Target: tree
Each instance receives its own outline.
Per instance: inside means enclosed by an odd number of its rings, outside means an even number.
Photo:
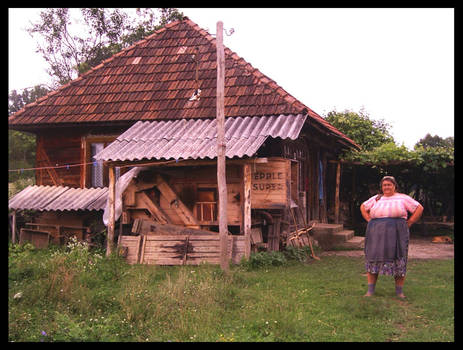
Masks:
[[[40,21],[34,24],[27,30],[31,36],[39,36],[37,50],[44,58],[49,65],[48,73],[61,85],[75,78],[91,68],[96,66],[109,57],[172,21],[183,18],[183,14],[176,9],[165,8],[157,9],[143,8],[132,9],[84,8],[79,9],[59,8],[47,8],[40,12]],[[155,13],[159,13],[159,18]]]
[[[14,130],[8,130],[8,157],[9,169],[13,169],[30,168],[34,166],[35,162],[35,151],[36,139],[35,135]],[[50,90],[42,85],[38,85],[31,88],[26,88],[19,94],[17,90],[13,90],[9,95],[8,100],[8,114],[11,115],[22,109],[26,105],[33,102],[39,98],[45,96]],[[9,174],[9,182],[13,182],[21,178],[31,178],[35,174],[29,171],[27,172],[13,172]]]
[[[415,144],[414,149],[416,149],[420,147],[427,148],[438,147],[449,148],[453,148],[454,146],[454,138],[452,137],[443,138],[437,135],[433,136],[432,137],[430,133],[428,133],[425,137],[421,139]]]
[[[369,151],[384,144],[394,142],[393,137],[389,134],[390,125],[383,120],[372,120],[364,110],[360,110],[358,113],[346,109],[344,112],[338,112],[334,110],[328,113],[325,119],[331,124],[361,146],[363,151]]]
[[[17,90],[13,90],[8,97],[8,115],[15,113],[20,110],[26,105],[33,102],[39,98],[45,96],[51,90],[46,87],[42,85],[36,85],[35,87],[29,88],[24,89],[21,93],[18,93]]]
[[[348,151],[340,157],[345,161],[343,178],[346,183],[355,183],[354,187],[344,186],[342,196],[351,204],[352,216],[358,215],[358,208],[363,201],[373,194],[369,190],[377,186],[379,179],[385,175],[394,175],[399,183],[400,191],[412,195],[425,205],[425,215],[442,215],[453,216],[454,186],[454,141],[452,136],[446,139],[428,134],[415,145],[414,150],[410,151],[404,145],[398,146],[389,133],[390,126],[383,121],[372,120],[363,110],[358,113],[347,110],[341,113],[334,111],[328,113],[326,120],[355,141],[363,148],[359,151]]]

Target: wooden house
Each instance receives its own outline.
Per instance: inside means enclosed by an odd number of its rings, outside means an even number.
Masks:
[[[96,67],[9,117],[9,128],[37,134],[36,185],[26,191],[40,194],[49,200],[39,206],[34,195],[25,196],[20,194],[9,202],[12,209],[38,209],[44,211],[45,223],[64,226],[72,214],[78,226],[85,227],[90,207],[102,219],[104,206],[91,206],[99,200],[87,190],[94,188],[108,188],[110,176],[118,179],[120,206],[119,218],[120,227],[119,244],[126,246],[133,262],[147,261],[146,247],[156,235],[137,235],[137,224],[140,229],[149,221],[149,232],[175,233],[192,242],[195,235],[211,234],[217,231],[217,215],[216,86],[217,80],[216,39],[186,17],[182,20],[170,23],[153,34],[116,54]],[[306,223],[314,221],[328,223],[328,211],[338,212],[339,182],[339,155],[345,148],[359,148],[356,144],[321,117],[235,53],[225,47],[225,110],[226,174],[228,197],[228,226],[232,244],[241,245],[241,250],[248,254],[253,232],[262,233],[270,250],[278,249],[281,232],[291,218],[288,213],[291,208],[298,208],[299,217]],[[59,195],[47,197],[44,193],[56,192],[56,188],[78,189],[85,203],[70,210]],[[201,260],[187,255],[186,243],[182,257],[193,263]]]

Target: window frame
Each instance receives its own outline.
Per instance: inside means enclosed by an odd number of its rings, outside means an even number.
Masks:
[[[92,149],[91,145],[94,143],[102,143],[104,144],[103,148],[105,148],[116,139],[119,135],[102,135],[88,136],[82,136],[82,155],[83,163],[86,163],[80,168],[82,169],[81,176],[81,188],[93,188],[92,183],[92,171],[93,161],[91,153]],[[103,186],[108,183],[109,179],[108,170],[107,166],[103,165]]]

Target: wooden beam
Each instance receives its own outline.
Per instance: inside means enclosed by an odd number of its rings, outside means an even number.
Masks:
[[[335,198],[335,223],[338,224],[340,220],[340,187],[341,167],[341,163],[337,161],[336,170],[336,179]]]
[[[132,229],[132,233],[136,234],[145,235],[149,234],[164,235],[212,235],[216,236],[219,234],[216,232],[205,230],[170,224],[161,224],[158,222],[140,219],[135,219],[134,224]]]
[[[227,250],[228,242],[227,207],[227,201],[226,168],[225,162],[226,146],[224,136],[225,132],[224,99],[225,62],[224,56],[223,37],[223,23],[218,20],[216,33],[217,57],[217,75],[216,108],[217,130],[217,176],[219,200],[219,208],[218,215],[220,239],[220,263],[222,270],[229,271]]]
[[[243,167],[243,230],[245,241],[245,245],[244,252],[245,258],[249,258],[251,250],[251,168],[250,164],[244,164]]]
[[[45,164],[41,167],[45,166],[46,170],[52,181],[55,186],[59,186],[62,184],[61,180],[57,174],[56,170],[51,166],[53,166],[43,146],[43,142],[41,137],[39,140],[37,143],[37,150],[36,148],[38,158],[40,158],[40,161],[44,163]],[[40,184],[43,185],[43,182]]]
[[[13,210],[12,215],[12,222],[11,227],[12,225],[12,242],[13,244],[16,243],[16,210]]]
[[[87,176],[87,167],[86,163],[88,162],[87,157],[87,145],[86,141],[85,136],[81,136],[81,160],[82,166],[81,164],[80,183],[80,187],[82,188],[86,188]]]
[[[104,164],[106,166],[114,166],[123,168],[127,167],[140,166],[153,166],[151,167],[158,166],[178,167],[183,166],[201,166],[216,165],[216,160],[198,159],[182,159],[178,160],[160,161],[155,160],[147,161],[146,160],[140,161],[105,161]],[[242,165],[245,163],[267,163],[269,158],[261,157],[258,158],[234,159],[227,160],[227,164],[238,165]]]
[[[198,222],[192,212],[188,208],[181,200],[171,187],[169,186],[167,182],[162,176],[158,174],[157,179],[157,185],[156,185],[162,196],[164,196],[171,205],[171,206],[187,227],[199,228],[200,226]]]
[[[107,231],[108,232],[107,237],[107,243],[106,256],[108,256],[112,253],[114,244],[115,220],[115,180],[115,169],[112,165],[109,169],[109,195],[108,193],[109,201],[109,219]]]
[[[158,221],[162,224],[170,223],[170,221],[162,210],[162,209],[157,206],[148,196],[145,192],[137,192],[136,195],[137,199],[136,204],[137,202],[137,207],[144,206],[152,215]]]

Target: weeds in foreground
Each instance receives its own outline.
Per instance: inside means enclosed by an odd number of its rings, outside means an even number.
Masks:
[[[379,278],[375,297],[367,300],[362,297],[366,287],[362,259],[341,257],[325,257],[319,261],[311,259],[306,252],[295,250],[270,254],[264,253],[253,254],[250,259],[224,273],[218,266],[209,265],[168,267],[126,264],[124,260],[115,255],[105,258],[101,251],[89,249],[85,243],[71,242],[68,246],[37,250],[29,245],[9,245],[9,341],[18,341],[214,341],[453,341],[453,261],[411,261],[405,289],[410,299],[403,302],[394,297],[393,279]]]

